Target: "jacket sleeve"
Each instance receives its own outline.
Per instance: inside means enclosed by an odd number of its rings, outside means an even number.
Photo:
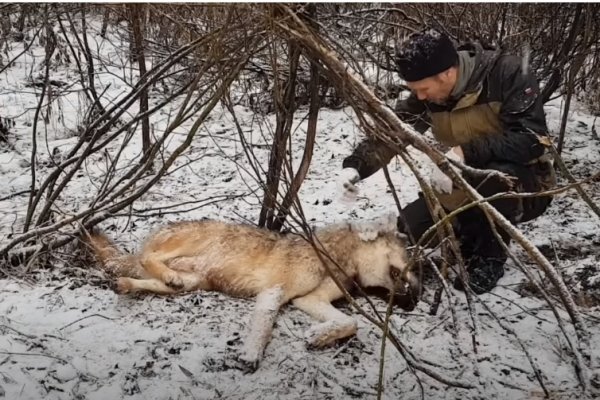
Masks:
[[[365,179],[373,174],[385,165],[396,155],[395,151],[390,148],[382,142],[374,138],[367,138],[360,143],[349,157],[345,158],[343,162],[343,168],[353,168],[357,170],[361,179]]]
[[[534,76],[528,72],[521,72],[521,60],[515,56],[505,56],[499,60],[492,74],[491,79],[497,79],[500,86],[500,96],[502,104],[499,117],[503,131],[499,134],[481,137],[461,146],[464,152],[466,164],[475,167],[483,167],[491,161],[507,161],[519,164],[526,164],[544,154],[545,149],[540,138],[547,135],[547,128],[539,86]]]
[[[409,97],[396,103],[395,112],[401,120],[412,125],[419,133],[423,133],[431,126],[431,122],[427,112],[427,109],[424,102],[418,100],[416,96],[411,93]]]
[[[367,178],[389,163],[392,158],[396,155],[396,152],[380,141],[375,138],[367,138],[359,144],[352,154],[343,161],[343,168],[355,168],[359,173],[361,179]],[[422,133],[428,129],[430,125],[424,103],[420,102],[412,93],[407,99],[401,100],[396,103],[395,112],[401,120],[410,124],[418,131]]]

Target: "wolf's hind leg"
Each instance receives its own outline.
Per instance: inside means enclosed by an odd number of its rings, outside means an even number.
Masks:
[[[287,301],[284,294],[284,290],[279,286],[264,290],[256,296],[255,307],[251,316],[243,346],[240,352],[238,359],[243,363],[245,368],[254,371],[262,358],[264,350],[270,338],[276,316],[281,305]]]
[[[166,284],[161,280],[152,278],[146,279],[136,279],[125,277],[118,278],[116,284],[116,291],[119,293],[150,292],[160,294],[171,294],[185,292],[200,289],[204,289],[201,279],[195,274],[191,273],[179,272],[180,276],[182,279],[182,288],[176,289]]]
[[[179,292],[179,291],[168,286],[160,280],[152,278],[148,279],[138,279],[123,277],[119,277],[116,282],[116,292],[120,294],[142,292],[148,292],[160,294],[171,294]]]
[[[151,276],[162,281],[167,285],[175,289],[181,289],[184,285],[183,278],[181,273],[170,268],[164,262],[182,255],[175,250],[170,252],[153,252],[141,255],[140,262],[146,272]]]
[[[293,305],[305,312],[314,318],[323,322],[313,326],[306,332],[305,336],[309,345],[316,347],[323,347],[331,344],[337,340],[345,338],[354,335],[357,330],[357,322],[331,305],[331,301],[339,298],[343,296],[342,292],[331,278],[327,278],[318,288],[306,295],[292,300]]]
[[[195,255],[198,251],[198,243],[194,236],[187,230],[176,232],[172,232],[163,237],[156,238],[145,246],[139,258],[142,266],[151,277],[161,280],[168,285],[176,289],[181,289],[184,284],[181,273],[172,269],[167,265],[170,260],[181,257],[189,257]]]

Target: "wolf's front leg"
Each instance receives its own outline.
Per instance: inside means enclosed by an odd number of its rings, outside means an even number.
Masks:
[[[305,312],[314,318],[323,322],[312,327],[305,334],[308,345],[316,347],[323,347],[331,344],[337,340],[345,338],[354,335],[357,330],[357,322],[331,305],[331,301],[339,298],[343,296],[342,292],[331,278],[327,278],[318,288],[306,295],[293,300],[293,305]]]
[[[257,295],[254,309],[250,319],[245,340],[238,359],[243,363],[245,368],[252,371],[256,370],[263,355],[263,352],[271,336],[272,330],[277,313],[282,304],[287,300],[281,287],[276,287],[267,289]]]

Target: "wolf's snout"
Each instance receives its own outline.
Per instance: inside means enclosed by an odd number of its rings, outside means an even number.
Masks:
[[[397,282],[394,297],[394,303],[406,311],[412,311],[416,306],[420,298],[421,288],[421,283],[417,277],[412,274],[408,274],[408,276],[402,278]]]

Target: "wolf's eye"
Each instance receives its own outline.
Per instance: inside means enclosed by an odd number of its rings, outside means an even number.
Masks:
[[[399,270],[397,268],[393,267],[391,267],[391,269],[390,274],[393,280],[397,280],[400,279],[401,275]]]

